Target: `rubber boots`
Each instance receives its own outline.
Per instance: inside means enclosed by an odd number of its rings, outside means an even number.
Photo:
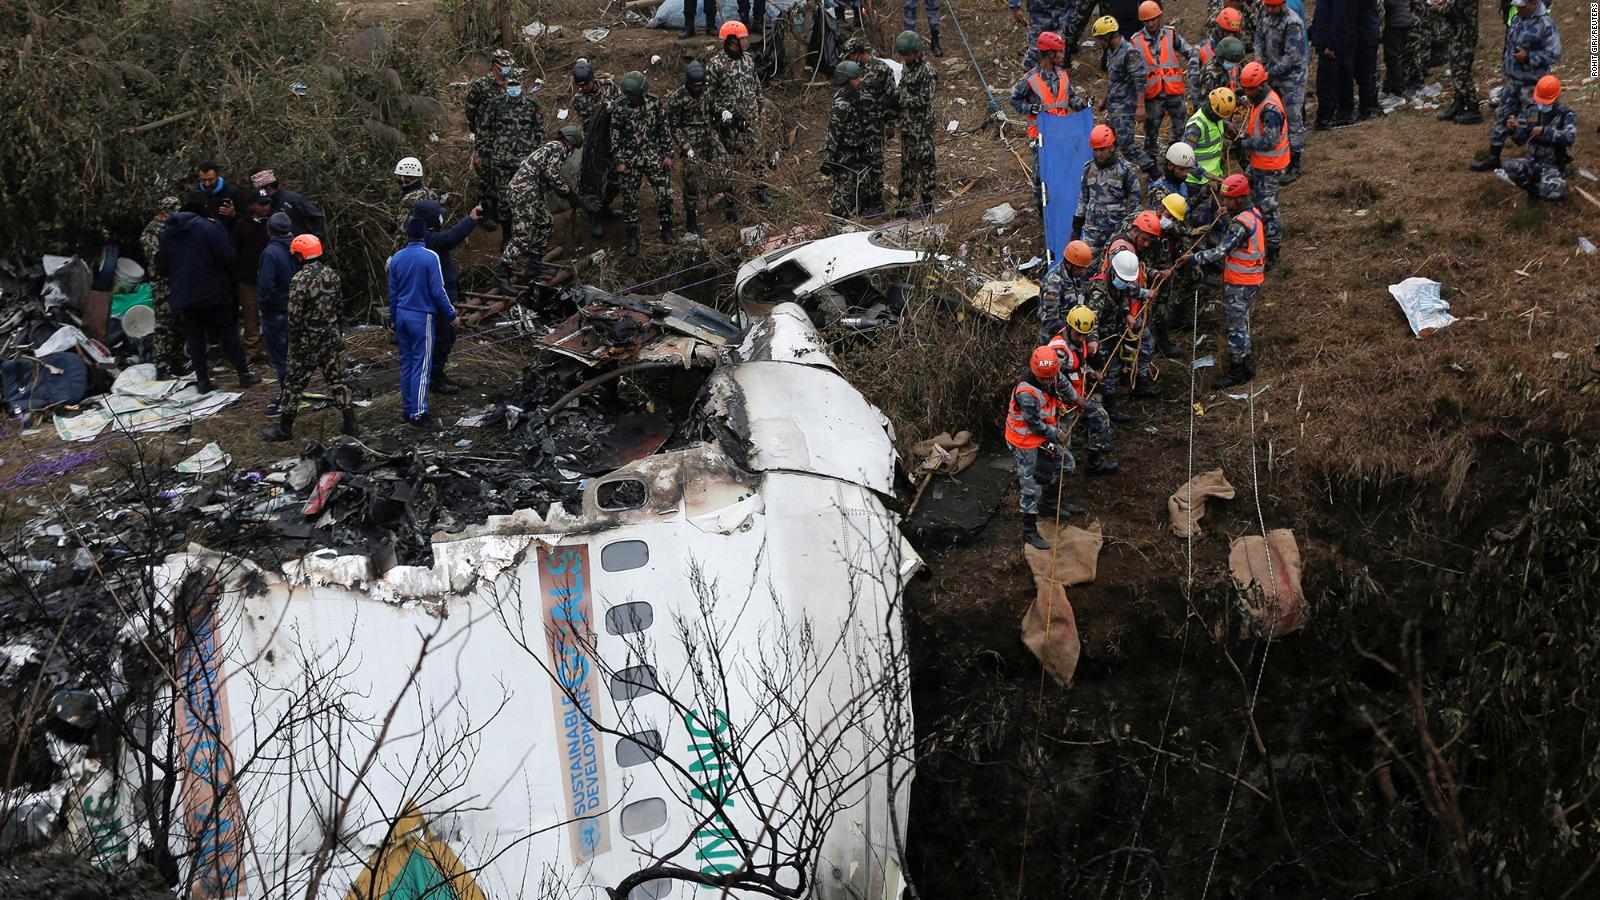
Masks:
[[[661,229],[660,234],[661,241],[664,245],[671,246],[676,246],[678,241],[673,232],[671,220],[662,220],[660,224]]]
[[[1040,550],[1050,550],[1051,544],[1037,531],[1037,514],[1023,514],[1023,542],[1028,545]]]
[[[639,227],[635,224],[631,224],[626,227],[627,237],[626,254],[631,257],[637,257],[639,253]]]
[[[502,261],[495,267],[495,279],[498,290],[506,296],[514,296],[518,293],[511,282],[511,271],[509,263]]]
[[[938,27],[932,27],[930,30],[930,41],[929,48],[932,54],[936,57],[942,57],[943,53],[940,41],[940,31]]]
[[[697,209],[691,207],[685,209],[685,229],[687,234],[694,235],[699,235],[699,230],[697,216]]]
[[[278,424],[261,430],[260,434],[263,441],[272,442],[280,442],[289,440],[293,438],[293,426],[295,419],[295,413],[291,411],[284,411],[280,413]]]
[[[347,406],[342,411],[342,425],[341,430],[343,434],[354,437],[359,435],[360,431],[356,417],[356,412],[354,406]]]
[[[1117,473],[1120,468],[1119,464],[1104,453],[1090,453],[1083,471],[1086,476],[1105,476]]]
[[[1501,157],[1502,147],[1491,145],[1486,155],[1471,164],[1470,169],[1475,172],[1489,172],[1501,167]]]
[[[1251,357],[1247,356],[1239,360],[1230,360],[1229,365],[1224,374],[1213,383],[1212,388],[1217,389],[1224,389],[1249,382],[1254,376],[1254,369]]]
[[[1436,119],[1443,121],[1452,121],[1462,110],[1463,105],[1460,96],[1454,96],[1450,105],[1441,109],[1436,115]]]

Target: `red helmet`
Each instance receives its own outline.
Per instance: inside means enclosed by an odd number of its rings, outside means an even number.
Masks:
[[[306,261],[320,257],[323,252],[322,242],[315,235],[303,234],[293,238],[290,245],[290,251],[292,255]]]
[[[1248,88],[1264,84],[1267,80],[1267,71],[1259,61],[1251,61],[1244,66],[1240,72],[1239,79],[1241,86]]]
[[[1240,32],[1242,27],[1242,16],[1239,10],[1231,7],[1225,7],[1218,14],[1215,20],[1216,24],[1225,31],[1236,33]]]
[[[1043,51],[1065,51],[1065,42],[1061,35],[1052,31],[1044,31],[1039,34],[1036,44],[1038,50]]]
[[[1095,149],[1102,149],[1111,147],[1116,144],[1116,135],[1110,126],[1106,124],[1098,124],[1092,130],[1090,136],[1090,148]]]
[[[1250,188],[1247,178],[1242,174],[1236,173],[1226,177],[1222,184],[1222,196],[1231,198],[1244,197],[1250,195]]]
[[[731,20],[724,23],[719,30],[719,38],[725,41],[732,36],[736,36],[743,38],[748,36],[748,28],[741,22],[737,20]]]
[[[1137,230],[1153,236],[1161,236],[1161,225],[1160,216],[1153,211],[1147,210],[1139,213],[1134,217],[1133,226]]]
[[[1060,366],[1060,361],[1054,349],[1047,346],[1040,346],[1033,351],[1030,360],[1030,370],[1037,377],[1044,380],[1050,380],[1057,376]]]

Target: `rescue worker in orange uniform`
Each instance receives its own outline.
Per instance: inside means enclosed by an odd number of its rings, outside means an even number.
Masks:
[[[1253,305],[1264,279],[1268,246],[1265,231],[1264,215],[1251,203],[1250,185],[1244,175],[1232,174],[1223,181],[1222,193],[1225,209],[1232,217],[1220,242],[1214,247],[1179,257],[1174,267],[1190,264],[1206,265],[1221,261],[1223,265],[1224,300],[1224,323],[1229,352],[1229,364],[1225,373],[1213,384],[1213,388],[1227,388],[1250,381],[1255,376],[1249,320]]]
[[[1009,100],[1011,108],[1027,117],[1028,124],[1027,135],[1034,154],[1034,182],[1036,203],[1040,204],[1042,216],[1042,191],[1038,162],[1039,144],[1038,115],[1065,116],[1089,106],[1090,99],[1087,94],[1071,85],[1069,74],[1063,63],[1066,45],[1059,33],[1044,31],[1037,38],[1038,64],[1013,86]]]
[[[1145,271],[1141,261],[1150,252],[1162,233],[1159,213],[1147,210],[1134,216],[1127,227],[1106,246],[1099,273],[1090,281],[1090,304],[1108,339],[1102,343],[1102,351],[1109,357],[1101,362],[1104,374],[1103,403],[1110,420],[1119,424],[1131,421],[1132,417],[1122,406],[1125,363],[1122,354],[1134,354],[1140,350],[1145,338],[1150,342],[1149,352],[1142,355],[1144,375],[1155,350],[1153,333],[1148,328],[1140,329],[1148,322],[1138,317],[1151,296],[1145,281]],[[1127,334],[1115,355],[1110,354],[1119,336]],[[1126,252],[1121,269],[1114,263]]]
[[[1119,465],[1109,457],[1115,450],[1108,416],[1101,402],[1094,394],[1094,386],[1100,379],[1100,373],[1092,368],[1090,361],[1099,353],[1099,341],[1095,338],[1096,316],[1086,304],[1072,307],[1067,314],[1064,327],[1045,345],[1055,350],[1062,364],[1056,381],[1058,398],[1069,408],[1066,412],[1082,416],[1087,429],[1088,460],[1083,471],[1086,476],[1110,475],[1119,471]]]
[[[1065,436],[1057,424],[1062,405],[1056,395],[1056,381],[1061,365],[1055,350],[1046,345],[1034,349],[1030,358],[1029,371],[1012,391],[1005,429],[1005,438],[1012,450],[1017,469],[1023,527],[1023,541],[1038,549],[1049,549],[1050,545],[1037,530],[1037,521],[1043,489],[1074,472],[1075,464],[1065,444]],[[1063,517],[1082,514],[1084,509],[1063,497],[1058,508]]]
[[[1182,133],[1188,114],[1186,106],[1186,71],[1195,55],[1194,49],[1172,26],[1163,26],[1163,10],[1158,0],[1144,0],[1137,10],[1143,28],[1132,36],[1131,43],[1143,55],[1146,69],[1144,95],[1145,152],[1153,161],[1163,115],[1169,120],[1170,144],[1182,140]]]
[[[1235,146],[1247,155],[1248,177],[1251,192],[1264,223],[1267,246],[1267,265],[1275,265],[1281,248],[1282,236],[1278,199],[1282,173],[1289,167],[1291,160],[1289,121],[1283,101],[1277,92],[1269,87],[1267,71],[1258,61],[1252,61],[1244,66],[1240,73],[1240,82],[1246,96],[1252,105],[1243,134]]]

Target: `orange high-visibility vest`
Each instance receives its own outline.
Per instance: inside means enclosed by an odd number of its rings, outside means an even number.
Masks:
[[[1143,53],[1146,64],[1146,77],[1145,98],[1155,98],[1164,93],[1168,95],[1181,95],[1185,93],[1185,75],[1183,67],[1179,63],[1173,45],[1173,32],[1171,26],[1163,26],[1154,51],[1150,45],[1147,31],[1141,29],[1131,40]]]
[[[1056,352],[1061,361],[1061,374],[1066,377],[1078,396],[1085,396],[1083,366],[1086,360],[1086,354],[1080,353],[1073,347],[1065,329],[1053,336],[1046,346]]]
[[[1202,67],[1208,64],[1215,56],[1216,50],[1212,40],[1209,38],[1199,46],[1198,51],[1200,64]]]
[[[1004,436],[1011,446],[1021,449],[1035,449],[1046,443],[1045,436],[1033,433],[1022,416],[1016,399],[1019,394],[1025,391],[1034,395],[1039,401],[1042,423],[1049,426],[1056,426],[1058,406],[1055,396],[1025,381],[1018,384],[1010,400],[1009,412]]]
[[[1064,116],[1070,113],[1068,106],[1070,99],[1070,77],[1065,69],[1057,68],[1055,71],[1058,76],[1058,92],[1052,93],[1038,69],[1031,71],[1027,78],[1030,88],[1038,98],[1043,112],[1050,115]],[[1034,140],[1039,136],[1035,115],[1028,115],[1027,137]]]
[[[1235,219],[1244,223],[1250,233],[1243,245],[1235,247],[1224,260],[1223,280],[1225,284],[1244,285],[1258,285],[1264,282],[1266,247],[1263,220],[1255,207],[1238,213]]]
[[[1290,156],[1287,115],[1279,94],[1274,90],[1269,90],[1267,97],[1261,102],[1252,106],[1245,133],[1254,140],[1263,137],[1264,133],[1261,123],[1261,111],[1268,107],[1274,108],[1280,113],[1280,120],[1278,140],[1271,150],[1264,152],[1252,152],[1249,161],[1251,167],[1258,170],[1271,171],[1286,169],[1290,162]]]

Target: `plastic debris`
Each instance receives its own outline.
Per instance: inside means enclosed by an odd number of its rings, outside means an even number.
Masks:
[[[1216,362],[1214,355],[1208,355],[1193,360],[1190,367],[1195,370],[1215,366]]]
[[[1017,212],[1008,202],[986,210],[980,219],[985,223],[1000,226],[1008,224],[1016,218]]]
[[[602,27],[586,29],[582,32],[583,37],[588,41],[597,43],[603,41],[609,34],[609,29]]]
[[[958,130],[959,126],[958,120],[953,119],[948,122],[946,129],[947,133],[954,133]]]
[[[522,31],[524,38],[530,41],[546,34],[555,34],[561,30],[561,26],[557,25],[548,25],[538,21],[534,21],[523,27]]]
[[[1580,176],[1591,181],[1600,181],[1600,177],[1597,177],[1596,174],[1584,167],[1579,167],[1577,171]]]
[[[207,474],[225,469],[232,461],[231,456],[222,450],[217,443],[211,442],[199,451],[175,466],[175,471],[184,474]]]
[[[1230,393],[1227,395],[1230,399],[1237,400],[1242,400],[1253,399],[1260,396],[1268,390],[1271,384],[1264,386],[1250,394],[1242,393]]]
[[[1585,236],[1581,236],[1577,238],[1578,248],[1587,255],[1595,255],[1597,251],[1595,245]]]
[[[1443,91],[1443,87],[1441,83],[1436,82],[1425,85],[1417,91],[1416,96],[1420,98],[1433,98],[1441,95]]]
[[[1563,351],[1554,351],[1551,355],[1554,360],[1564,360],[1570,358],[1570,353]]]
[[[1426,278],[1410,277],[1397,284],[1389,286],[1388,290],[1400,305],[1415,336],[1424,337],[1455,322],[1457,318],[1448,312],[1449,304],[1442,299],[1440,283]]]

